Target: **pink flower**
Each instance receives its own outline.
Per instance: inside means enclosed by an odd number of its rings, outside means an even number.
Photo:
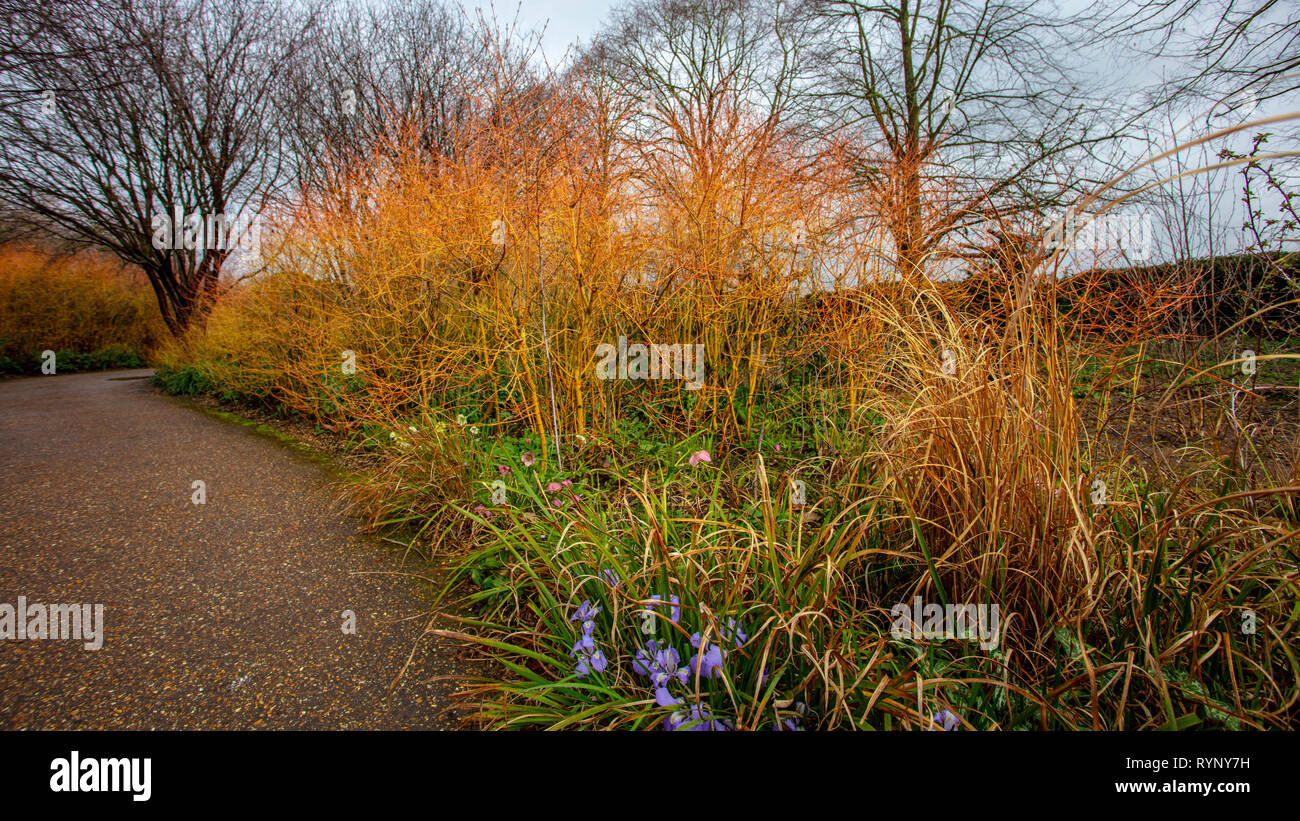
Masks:
[[[521,462],[526,467],[531,467],[535,464],[536,460],[534,453],[528,450],[521,455]]]
[[[486,517],[491,515],[491,511],[482,505],[479,505],[474,508],[473,512],[480,514]]]
[[[776,452],[780,452],[781,448],[780,444],[776,444],[774,447]]]
[[[695,467],[701,462],[711,463],[711,459],[709,454],[706,450],[701,450],[691,455],[688,460],[690,466]]]
[[[559,483],[554,481],[549,483],[546,487],[547,492],[554,492],[559,491],[563,486]]]
[[[552,500],[551,505],[556,508],[561,507],[562,503],[561,499],[557,498]]]
[[[501,475],[506,475],[511,472],[511,468],[505,465],[498,465],[497,468]]]
[[[572,481],[568,479],[566,479],[561,482],[562,486],[566,488],[572,485]]]

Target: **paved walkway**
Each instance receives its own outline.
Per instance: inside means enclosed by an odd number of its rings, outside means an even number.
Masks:
[[[426,622],[425,586],[404,574],[422,569],[400,565],[400,555],[361,537],[355,524],[337,511],[333,478],[300,454],[249,429],[222,421],[152,390],[146,370],[0,379],[0,603],[96,603],[104,605],[103,649],[86,650],[76,641],[0,640],[0,728],[60,729],[447,728],[453,721],[441,713],[455,684],[437,678],[451,673],[452,650],[428,637],[415,643]],[[415,646],[419,651],[390,698],[385,692]],[[206,482],[206,505],[191,504],[194,480]],[[342,632],[344,610],[356,613],[356,635]]]

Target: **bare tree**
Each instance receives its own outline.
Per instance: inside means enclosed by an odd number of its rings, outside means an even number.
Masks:
[[[856,147],[857,177],[872,194],[873,209],[861,218],[881,224],[892,239],[895,269],[904,277],[924,275],[953,233],[987,221],[1061,205],[1080,182],[1073,169],[1119,133],[1064,58],[1089,38],[1080,21],[1051,15],[1029,0],[809,0],[801,8],[821,25],[819,52],[827,81],[823,93],[829,124]]]
[[[122,0],[108,0],[104,3],[96,3],[89,0],[64,0],[58,3],[39,4],[15,0],[0,0],[0,76],[4,83],[4,92],[0,97],[0,107],[11,107],[41,99],[52,89],[31,86],[23,82],[24,77],[30,77],[38,68],[47,67],[67,58],[84,56],[90,44],[77,42],[70,32],[93,11],[121,8]],[[103,82],[112,82],[115,78],[105,77]],[[129,35],[123,31],[123,44]]]
[[[294,18],[272,0],[130,0],[103,6],[40,31],[34,51],[58,57],[13,61],[2,75],[7,99],[22,89],[41,91],[41,100],[3,106],[0,135],[9,148],[0,167],[0,201],[31,214],[67,239],[108,250],[145,271],[169,328],[178,334],[200,315],[217,290],[221,271],[237,244],[256,238],[257,218],[269,197],[283,184],[281,137],[273,106],[277,67],[292,56],[301,33],[312,25],[312,12]]]
[[[1258,101],[1300,89],[1300,19],[1291,0],[1130,0],[1116,6],[1107,16],[1106,33],[1145,36],[1151,40],[1147,48],[1150,55],[1180,58],[1193,69],[1178,80],[1184,90],[1202,87],[1207,82],[1230,97],[1248,89]]]
[[[325,185],[343,167],[373,159],[373,154],[413,142],[431,158],[448,155],[454,148],[453,130],[468,117],[473,101],[470,96],[484,52],[474,48],[479,35],[460,11],[435,0],[381,6],[347,5],[333,7],[286,73],[286,82],[278,101],[299,180],[307,186]]]

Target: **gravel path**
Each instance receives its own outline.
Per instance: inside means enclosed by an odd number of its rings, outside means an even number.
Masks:
[[[443,712],[456,685],[438,677],[453,674],[453,649],[428,638],[415,642],[426,622],[425,585],[402,573],[421,573],[421,567],[400,566],[400,555],[360,536],[354,522],[337,512],[331,478],[321,467],[273,440],[154,392],[143,370],[0,380],[0,603],[96,603],[104,605],[104,644],[98,651],[71,640],[0,640],[0,728],[59,729],[343,729],[450,728],[454,722]],[[415,646],[419,651],[390,697],[385,692]],[[193,481],[206,482],[206,505],[191,503]],[[345,609],[356,613],[356,634],[343,633]]]

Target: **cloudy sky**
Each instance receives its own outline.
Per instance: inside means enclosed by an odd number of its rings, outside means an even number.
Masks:
[[[548,60],[558,62],[569,45],[577,41],[588,42],[618,3],[613,0],[464,0],[464,8],[471,11],[477,9],[490,16],[494,11],[498,20],[505,22],[514,18],[517,12],[521,28],[546,27],[543,44]]]

